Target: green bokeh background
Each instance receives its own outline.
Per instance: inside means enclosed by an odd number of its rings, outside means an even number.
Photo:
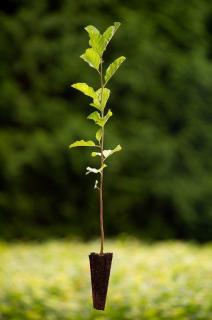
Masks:
[[[211,283],[212,196],[212,2],[208,0],[52,0],[10,0],[2,2],[0,12],[0,257],[0,320],[210,320],[212,312]],[[86,82],[97,89],[99,85],[95,71],[88,67],[79,57],[88,46],[88,37],[83,28],[91,23],[103,31],[115,21],[120,21],[122,25],[113,39],[105,56],[106,66],[119,56],[124,55],[128,58],[110,83],[112,93],[109,105],[114,114],[106,129],[106,148],[114,148],[119,142],[124,150],[110,158],[110,165],[105,170],[105,226],[106,236],[105,251],[112,251],[114,255],[106,309],[104,313],[92,309],[88,253],[99,250],[99,240],[91,240],[99,236],[99,212],[98,195],[93,188],[96,176],[92,175],[85,176],[85,166],[96,166],[96,159],[89,156],[89,151],[84,149],[68,150],[69,143],[79,139],[90,139],[94,138],[96,127],[85,117],[92,111],[88,99],[69,86],[76,82]],[[148,240],[167,240],[162,242],[152,242]],[[167,239],[189,240],[189,242],[172,240]],[[202,244],[192,242],[208,242]]]
[[[107,127],[106,138],[106,147],[111,148],[120,142],[124,151],[111,158],[111,165],[105,171],[105,226],[107,235],[129,234],[151,239],[179,238],[206,241],[211,239],[212,221],[212,69],[212,2],[208,0],[173,1],[151,0],[104,0],[50,1],[16,0],[3,2],[0,14],[0,206],[0,236],[6,239],[36,239],[59,236],[78,236],[88,238],[98,235],[98,199],[93,187],[95,176],[84,177],[85,167],[95,163],[86,150],[69,150],[68,145],[77,138],[91,139],[96,131],[93,124],[85,119],[90,110],[87,98],[70,88],[72,82],[87,82],[97,88],[95,71],[89,68],[79,57],[87,46],[87,35],[82,28],[89,24],[95,25],[102,31],[116,20],[123,24],[115,36],[105,57],[106,65],[120,55],[126,56],[127,60],[111,82],[110,87],[112,91],[110,106],[114,115]]]

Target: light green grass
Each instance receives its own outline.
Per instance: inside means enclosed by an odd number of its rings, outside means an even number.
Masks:
[[[98,251],[99,245],[95,242],[84,244],[77,242],[59,242],[53,241],[43,244],[18,244],[14,245],[0,244],[0,320],[119,320],[156,320],[160,319],[175,320],[192,320],[196,319],[207,320],[212,319],[212,262],[211,245],[201,247],[177,242],[168,242],[151,245],[143,244],[135,240],[129,241],[111,241],[106,244],[107,251],[114,251],[114,257],[106,309],[105,312],[97,311],[92,309],[88,255],[92,251]]]

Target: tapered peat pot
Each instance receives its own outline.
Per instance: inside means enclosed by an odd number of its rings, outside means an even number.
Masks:
[[[93,307],[98,310],[104,310],[106,301],[108,286],[110,274],[111,265],[112,261],[113,253],[106,253],[100,254],[96,253],[92,253],[89,255],[90,265],[91,279],[92,291],[93,303]]]

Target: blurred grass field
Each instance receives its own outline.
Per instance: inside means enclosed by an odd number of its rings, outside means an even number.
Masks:
[[[12,244],[0,243],[0,249],[1,262],[0,267],[0,320],[113,320],[117,319],[141,320],[173,319],[182,320],[196,319],[207,320],[212,319],[212,257],[211,244],[201,246],[179,242],[163,242],[155,244],[147,244],[134,240],[117,240],[106,242],[106,251],[114,251],[114,256],[106,309],[105,312],[97,311],[92,309],[88,255],[92,251],[98,251],[99,246],[97,242],[86,243],[63,241],[51,241],[41,244],[32,244],[28,243]]]

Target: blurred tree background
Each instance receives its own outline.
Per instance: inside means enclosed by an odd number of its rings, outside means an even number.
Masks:
[[[69,150],[68,145],[76,139],[93,137],[96,128],[85,118],[90,110],[88,99],[69,87],[72,82],[87,82],[97,88],[94,72],[79,57],[87,45],[87,35],[83,28],[91,23],[102,31],[116,20],[123,24],[110,45],[110,52],[106,57],[108,62],[123,54],[128,59],[111,82],[112,95],[111,106],[114,116],[107,129],[106,145],[113,146],[120,142],[124,150],[111,160],[111,166],[105,170],[105,222],[107,235],[126,233],[152,239],[178,238],[205,241],[212,239],[212,107],[212,2],[208,0],[173,1],[151,0],[80,0],[76,1],[64,0],[11,0],[1,3],[0,22],[0,234],[4,239],[29,238],[75,235],[87,238],[98,235],[98,197],[93,188],[95,176],[84,177],[85,167],[96,161],[89,158],[87,150]]]

